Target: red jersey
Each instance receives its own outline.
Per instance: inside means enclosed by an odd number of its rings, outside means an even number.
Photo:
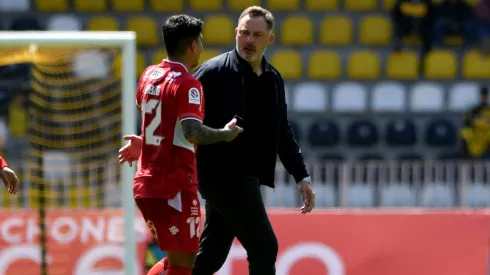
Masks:
[[[200,82],[191,75],[183,64],[164,59],[161,64],[149,66],[144,72],[140,79],[137,91],[136,102],[141,109],[142,121],[141,136],[143,140],[142,152],[139,158],[133,187],[134,197],[149,198],[163,198],[172,199],[183,189],[197,191],[197,174],[195,152],[197,147],[186,139],[180,122],[187,119],[204,120],[204,107],[202,86]]]
[[[0,168],[3,168],[8,166],[7,162],[1,157],[0,158]]]

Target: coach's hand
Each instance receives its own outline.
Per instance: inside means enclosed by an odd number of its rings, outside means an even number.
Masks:
[[[311,183],[306,181],[302,181],[297,185],[299,185],[299,189],[302,196],[302,201],[303,199],[304,204],[301,208],[302,215],[308,213],[312,211],[315,205],[315,195],[312,188]]]
[[[0,169],[0,177],[8,189],[9,194],[13,194],[17,193],[20,187],[20,182],[16,174],[13,170],[8,167],[5,167]]]
[[[119,156],[118,156],[120,164],[124,164],[126,161],[132,168],[132,162],[137,161],[141,153],[142,143],[142,139],[140,136],[134,135],[125,135],[127,136],[123,136],[124,140],[128,140],[128,143],[123,147],[119,150]]]
[[[225,140],[225,141],[229,142],[235,139],[238,135],[239,134],[243,132],[243,130],[241,127],[237,126],[237,119],[235,118],[233,118],[230,122],[226,124],[224,128],[222,130],[227,134]]]

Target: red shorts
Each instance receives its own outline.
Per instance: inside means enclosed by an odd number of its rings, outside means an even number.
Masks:
[[[184,252],[198,252],[200,235],[201,221],[200,204],[197,192],[182,190],[174,199],[154,198],[135,198],[136,202],[151,232],[156,239],[161,250],[165,251]]]

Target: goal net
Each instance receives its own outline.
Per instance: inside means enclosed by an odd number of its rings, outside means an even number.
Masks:
[[[10,45],[0,41],[0,89],[4,89],[7,103],[0,118],[6,130],[1,137],[2,154],[17,173],[22,183],[19,194],[11,196],[5,188],[0,188],[0,226],[3,230],[0,245],[0,274],[124,274],[140,274],[143,260],[137,252],[127,252],[131,245],[122,246],[128,236],[125,232],[123,207],[134,214],[133,201],[127,201],[127,193],[123,200],[124,181],[131,172],[122,173],[125,168],[117,163],[118,150],[122,144],[123,126],[127,135],[129,127],[123,124],[124,117],[137,116],[134,112],[122,116],[130,110],[125,93],[131,92],[134,99],[134,87],[129,87],[123,80],[131,70],[123,70],[123,66],[134,66],[134,62],[128,62],[122,45],[99,45],[88,37],[87,43],[68,45],[61,40],[47,44],[32,39],[30,44]],[[145,223],[136,218],[140,242],[143,247],[146,236]],[[126,262],[125,257],[134,258]],[[141,248],[139,254],[145,253]]]

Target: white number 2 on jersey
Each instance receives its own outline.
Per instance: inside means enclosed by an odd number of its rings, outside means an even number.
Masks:
[[[143,109],[146,114],[153,114],[155,110],[155,116],[145,128],[145,144],[159,146],[164,137],[155,135],[154,133],[161,123],[162,104],[161,104],[160,100],[155,99],[151,99],[147,101],[149,102],[144,103]]]
[[[200,236],[200,217],[189,217],[187,220],[187,224],[188,222],[190,229],[190,237],[191,239],[196,237],[199,238]]]

